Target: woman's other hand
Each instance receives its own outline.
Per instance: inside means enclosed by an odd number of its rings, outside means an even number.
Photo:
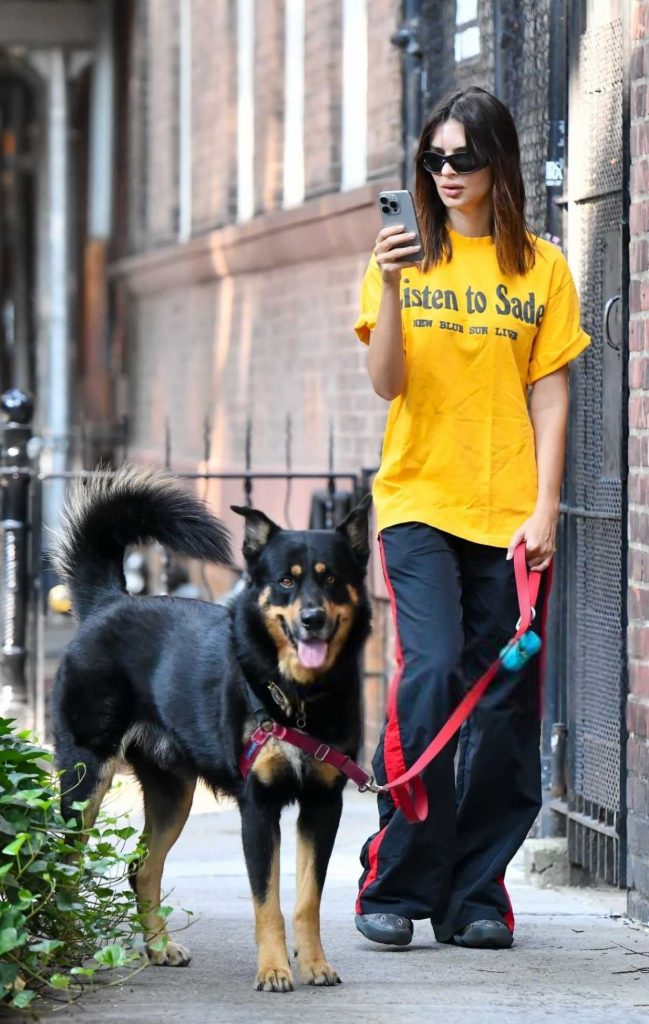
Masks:
[[[555,551],[555,541],[558,512],[556,508],[549,509],[542,508],[535,511],[514,533],[507,550],[507,559],[511,559],[515,549],[521,542],[525,542],[527,563],[530,570],[539,572],[544,570],[549,566]]]
[[[417,253],[420,253],[421,246],[411,244],[416,235],[412,232],[406,232],[403,225],[395,225],[382,228],[377,237],[374,250],[374,255],[380,268],[384,282],[399,282],[401,271],[418,263]],[[409,261],[408,257],[413,257]]]

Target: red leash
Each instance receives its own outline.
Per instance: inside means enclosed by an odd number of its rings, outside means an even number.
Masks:
[[[426,749],[408,770],[392,781],[383,785],[377,785],[373,777],[347,756],[301,731],[269,721],[268,728],[260,725],[253,733],[243,753],[239,764],[242,775],[246,777],[262,747],[271,736],[292,744],[321,762],[330,764],[354,781],[361,791],[386,792],[393,790],[395,799],[407,820],[412,823],[425,820],[428,814],[428,798],[421,776],[424,770],[446,745],[470,715],[501,668],[503,655],[529,630],[533,619],[541,581],[541,573],[527,571],[525,545],[523,541],[514,551],[514,568],[520,614],[515,633],[498,657],[472,686]]]

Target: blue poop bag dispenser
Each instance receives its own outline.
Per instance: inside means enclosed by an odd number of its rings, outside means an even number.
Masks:
[[[541,649],[542,643],[540,636],[530,628],[514,643],[508,645],[502,649],[499,656],[503,666],[507,671],[516,672],[521,670],[528,660],[538,653]]]

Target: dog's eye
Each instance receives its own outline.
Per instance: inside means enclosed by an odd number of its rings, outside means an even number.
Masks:
[[[331,585],[335,583],[336,579],[334,575],[330,574],[328,574],[326,578],[326,583]]]
[[[287,589],[292,588],[294,584],[293,577],[287,576],[280,580],[280,585]]]

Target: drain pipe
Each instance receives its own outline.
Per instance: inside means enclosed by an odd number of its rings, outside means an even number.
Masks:
[[[423,83],[422,52],[419,37],[421,17],[421,0],[403,0],[403,22],[391,38],[392,44],[399,48],[402,54],[402,134],[403,150],[401,180],[403,188],[412,188],[413,178],[413,159],[422,125],[422,87]]]

